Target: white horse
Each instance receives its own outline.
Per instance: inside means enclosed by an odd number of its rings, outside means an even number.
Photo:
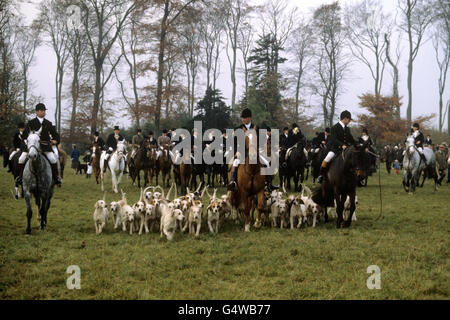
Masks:
[[[428,171],[435,171],[434,169],[436,162],[435,155],[432,149],[427,147],[423,148],[423,153],[426,159],[427,163],[424,163],[421,159],[419,152],[415,146],[415,138],[411,135],[407,137],[405,144],[406,148],[403,160],[403,168],[404,172],[403,177],[403,185],[406,192],[409,192],[409,194],[413,194],[417,185],[419,185],[420,174],[427,169],[431,169]],[[436,179],[435,180],[435,190],[437,190]]]
[[[111,172],[112,178],[112,187],[114,192],[118,194],[118,186],[120,183],[122,178],[125,165],[124,153],[126,149],[125,141],[118,141],[116,151],[113,152],[109,158],[108,162],[109,168]],[[106,156],[106,152],[102,152],[100,160],[100,170],[101,190],[104,191],[104,183],[103,185],[104,177],[104,160]]]

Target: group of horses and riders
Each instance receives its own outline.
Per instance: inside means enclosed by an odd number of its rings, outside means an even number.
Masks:
[[[184,193],[189,185],[196,182],[196,175],[200,176],[202,184],[204,174],[208,174],[208,185],[214,184],[214,174],[219,175],[231,194],[230,198],[233,206],[242,210],[246,218],[245,230],[249,231],[249,211],[257,198],[258,211],[263,210],[266,188],[269,192],[280,187],[272,185],[272,175],[262,175],[260,168],[270,166],[271,142],[271,129],[266,126],[267,141],[265,146],[259,146],[258,134],[245,136],[243,149],[239,145],[241,141],[234,136],[233,149],[227,151],[225,139],[222,144],[222,156],[226,159],[229,152],[234,151],[230,161],[220,165],[194,164],[190,161],[185,161],[186,157],[193,156],[171,151],[175,146],[186,138],[181,134],[177,139],[175,129],[165,130],[156,140],[151,132],[145,137],[140,129],[132,140],[132,151],[127,157],[125,140],[116,126],[105,142],[96,131],[93,138],[91,164],[98,182],[99,175],[103,185],[103,174],[108,166],[112,174],[114,191],[118,192],[117,187],[128,163],[129,173],[134,181],[136,177],[140,186],[139,170],[143,170],[146,184],[150,173],[150,184],[153,174],[157,180],[160,170],[163,177],[163,185],[169,185],[170,171],[173,163],[174,178]],[[299,181],[303,182],[303,175],[309,161],[315,178],[322,184],[314,193],[313,200],[324,207],[337,205],[338,227],[350,225],[355,206],[355,188],[367,175],[374,163],[373,143],[366,129],[357,142],[353,137],[348,126],[352,119],[350,111],[343,111],[340,116],[340,121],[315,137],[308,147],[305,138],[298,125],[294,123],[291,129],[285,127],[279,141],[279,168],[280,184],[286,184],[290,190],[290,178],[294,179],[295,191],[300,191]],[[27,205],[28,226],[27,233],[31,232],[29,222],[31,218],[31,196],[35,197],[41,219],[41,228],[45,229],[47,213],[55,185],[61,188],[61,182],[57,147],[60,143],[60,137],[51,122],[45,119],[46,109],[45,104],[39,103],[36,107],[36,117],[25,124],[19,124],[19,130],[14,136],[14,149],[9,158],[10,170],[15,178],[16,190],[21,184]],[[405,175],[403,183],[406,189],[413,191],[418,182],[418,173],[425,171],[432,177],[432,170],[425,170],[433,165],[434,154],[423,149],[423,135],[419,130],[418,124],[414,124],[411,136],[407,139],[404,160]],[[251,129],[259,133],[259,127],[253,123],[251,109],[242,110],[241,117],[242,124],[236,128],[246,132]],[[349,196],[351,213],[347,221],[343,221],[342,212],[347,196]],[[215,138],[210,141],[203,141],[202,149],[208,148]],[[256,148],[251,147],[250,139],[256,139]],[[254,225],[260,226],[260,212]],[[192,151],[197,147],[191,138]],[[245,150],[245,154],[241,156],[237,150]],[[256,162],[249,161],[249,155],[253,156]],[[221,137],[228,139],[225,130]],[[194,138],[199,132],[193,131]],[[264,156],[261,152],[265,148]]]

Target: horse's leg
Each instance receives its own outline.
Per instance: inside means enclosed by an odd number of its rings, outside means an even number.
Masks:
[[[343,221],[343,218],[344,202],[340,199],[344,198],[344,195],[340,195],[335,191],[336,209],[337,219],[337,223],[336,227],[341,229],[341,225]],[[344,200],[345,202],[345,199]]]
[[[261,226],[261,213],[264,209],[264,205],[265,201],[264,192],[259,192],[258,197],[257,203],[258,203],[257,207],[258,211],[258,215],[255,222],[254,227],[259,229]]]
[[[355,199],[355,192],[351,192],[349,195],[350,205],[350,210],[349,215],[347,219],[344,223],[344,227],[350,227],[352,220],[352,218],[356,208]]]
[[[299,176],[299,173],[297,172],[295,172],[294,175],[294,191],[296,192],[300,191],[298,189]]]
[[[50,204],[50,200],[48,199],[42,199],[41,202],[42,204],[40,208],[39,207],[39,212],[41,216],[41,230],[44,230],[46,226],[47,222],[47,212]]]
[[[26,234],[31,234],[31,224],[32,212],[32,208],[31,195],[29,191],[25,192],[25,197],[27,209],[27,223]]]
[[[245,232],[250,232],[250,215],[251,201],[251,197],[246,197],[248,198],[244,199],[245,203],[244,211],[245,219]]]
[[[140,169],[139,169],[135,167],[134,169],[135,179],[137,176],[138,184],[138,188],[142,187],[141,186],[140,181]],[[134,185],[134,180],[133,183]],[[130,171],[131,173],[131,170]]]

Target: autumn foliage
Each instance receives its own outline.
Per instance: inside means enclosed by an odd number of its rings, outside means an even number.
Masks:
[[[366,94],[359,96],[360,102],[360,106],[368,111],[368,113],[359,115],[358,118],[359,123],[363,128],[367,128],[375,144],[380,145],[403,142],[405,140],[405,136],[410,130],[411,123],[406,120],[399,117],[397,110],[399,110],[401,105],[400,99],[395,97],[390,97],[379,95]],[[413,122],[419,123],[423,133],[427,131],[426,123],[436,116],[433,114],[429,116],[416,118]]]

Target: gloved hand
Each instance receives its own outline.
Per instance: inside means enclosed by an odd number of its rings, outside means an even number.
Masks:
[[[113,148],[111,147],[109,147],[109,151],[113,151]]]

